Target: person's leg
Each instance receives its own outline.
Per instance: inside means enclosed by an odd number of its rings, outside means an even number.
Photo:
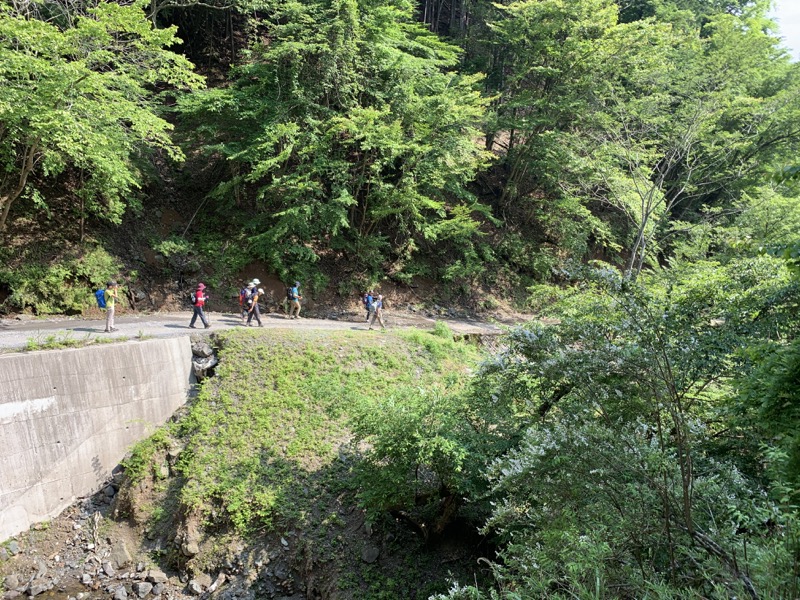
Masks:
[[[208,319],[204,311],[203,307],[199,307],[199,313],[201,320],[203,323],[205,328],[209,328],[210,326]]]
[[[108,326],[109,330],[113,331],[116,329],[115,326],[115,306],[112,306],[109,311],[108,318],[109,316],[109,321]]]
[[[377,311],[371,311],[370,316],[371,314],[371,319],[369,323],[369,330],[373,329],[373,326],[376,319],[377,313]]]
[[[295,304],[296,314],[295,313],[296,318],[299,318],[301,309],[301,304],[299,300],[295,300]]]
[[[259,304],[256,304],[253,311],[254,315],[259,327],[263,326],[260,317],[260,309],[258,305]]]
[[[382,317],[382,310],[377,310],[376,313],[377,317],[382,328],[384,329],[386,328],[385,325],[384,321]]]
[[[194,329],[198,314],[198,307],[194,306],[196,307],[193,307],[193,315],[191,319],[189,327]]]
[[[113,308],[109,306],[107,306],[106,311],[106,319],[105,332],[110,332],[110,328],[111,326],[110,324],[113,320]]]

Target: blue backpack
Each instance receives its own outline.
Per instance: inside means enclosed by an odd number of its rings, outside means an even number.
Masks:
[[[95,292],[94,294],[99,308],[105,309],[106,307],[105,294],[105,290],[101,289]]]

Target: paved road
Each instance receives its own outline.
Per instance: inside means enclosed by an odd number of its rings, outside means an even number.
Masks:
[[[204,331],[200,322],[197,330],[188,328],[192,313],[188,311],[177,312],[146,314],[129,314],[117,316],[115,324],[119,331],[107,334],[103,332],[105,321],[65,317],[21,320],[11,319],[0,319],[0,349],[10,350],[24,348],[30,344],[41,345],[50,341],[65,340],[87,341],[96,338],[113,338],[121,341],[139,337],[176,337]],[[296,328],[322,330],[362,330],[366,335],[380,332],[369,332],[360,314],[344,315],[338,320],[328,319],[304,318],[297,320],[289,320],[279,313],[262,314],[263,328]],[[454,333],[501,333],[502,327],[479,321],[439,319],[448,325]],[[416,327],[430,330],[437,320],[406,313],[402,315],[386,314],[388,328],[401,327],[405,328]],[[209,316],[212,327],[208,331],[243,327],[238,314],[211,312]]]

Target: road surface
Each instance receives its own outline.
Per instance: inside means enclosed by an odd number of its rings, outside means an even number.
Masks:
[[[0,319],[0,351],[10,351],[52,344],[59,341],[80,342],[90,342],[97,338],[126,339],[185,336],[204,331],[202,323],[196,322],[197,329],[190,329],[188,325],[193,314],[189,311],[163,313],[118,315],[115,320],[116,332],[104,333],[105,319],[88,320],[84,318],[58,317],[38,319]],[[379,331],[368,331],[360,313],[344,314],[337,319],[305,318],[290,320],[280,313],[264,313],[261,318],[264,328],[281,329],[285,328],[323,330],[363,330],[365,335],[379,333]],[[502,333],[503,327],[476,320],[437,319],[447,324],[454,333],[460,334],[481,333]],[[436,319],[410,314],[389,314],[384,315],[388,328],[412,328],[430,329],[436,324]],[[208,316],[211,324],[209,331],[244,327],[238,314],[231,313],[209,312]]]

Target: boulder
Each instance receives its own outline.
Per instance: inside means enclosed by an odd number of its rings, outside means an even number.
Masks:
[[[108,562],[109,562],[116,568],[120,570],[132,562],[132,558],[124,542],[116,542],[112,547]]]
[[[361,557],[363,561],[369,564],[374,563],[377,559],[380,553],[379,548],[370,545],[363,549]]]
[[[148,572],[146,580],[154,584],[162,583],[166,583],[168,581],[168,577],[164,572],[157,569],[152,569]]]
[[[204,341],[198,341],[193,343],[192,344],[192,351],[193,355],[197,357],[206,358],[210,357],[214,355],[214,350],[208,342]]]
[[[203,588],[196,580],[192,579],[188,585],[188,590],[191,594],[200,596],[203,592]]]
[[[193,539],[189,539],[184,542],[181,546],[181,551],[185,557],[192,557],[197,555],[200,551],[198,542]]]
[[[132,592],[140,598],[144,598],[150,593],[153,588],[153,584],[146,582],[137,582],[132,585]]]
[[[113,596],[113,600],[127,600],[128,594],[126,588],[123,586],[119,586],[115,591]]]

